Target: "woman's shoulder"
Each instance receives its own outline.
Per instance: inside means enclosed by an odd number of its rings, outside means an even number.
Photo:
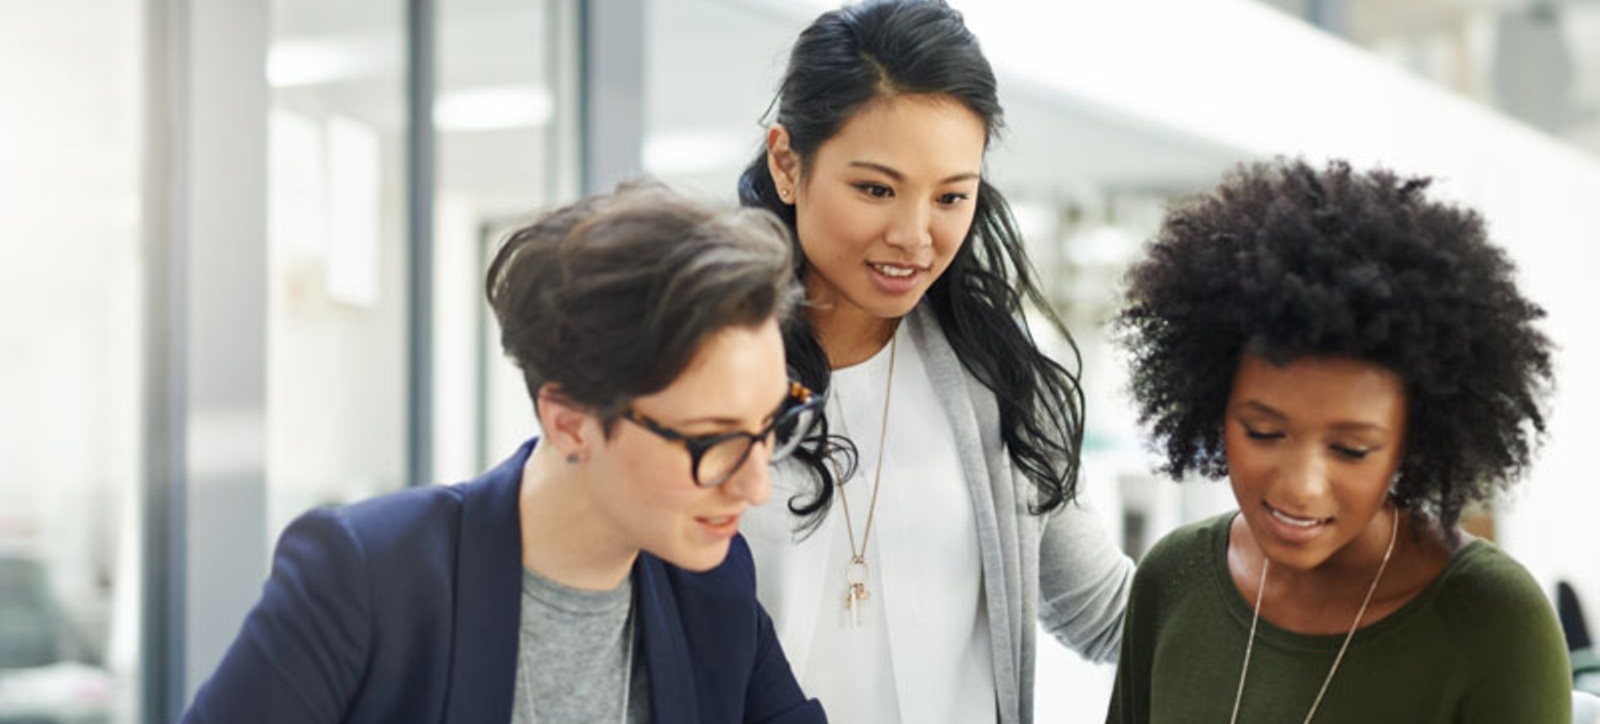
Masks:
[[[529,443],[500,465],[467,482],[443,485],[428,485],[403,489],[363,500],[327,508],[324,513],[340,520],[362,539],[374,544],[385,541],[415,540],[443,536],[454,538],[468,507],[479,514],[474,527],[497,530],[516,523],[516,504],[520,483],[522,463],[526,460]]]
[[[1179,565],[1189,566],[1195,562],[1209,559],[1212,553],[1226,544],[1229,526],[1236,513],[1228,512],[1199,520],[1177,527],[1158,540],[1140,560],[1140,569],[1152,565],[1156,566]]]
[[[1171,531],[1154,544],[1139,560],[1134,572],[1134,587],[1137,595],[1149,595],[1153,593],[1164,596],[1176,590],[1191,594],[1206,590],[1205,586],[1191,585],[1212,580],[1216,566],[1224,558],[1229,525],[1234,514],[1226,513],[1186,524]]]
[[[431,517],[443,514],[459,506],[464,496],[462,488],[467,484],[435,485],[407,488],[348,503],[326,507],[328,512],[346,519],[359,526],[381,525],[396,518]]]
[[[1431,588],[1430,610],[1443,627],[1442,638],[1449,642],[1450,659],[1472,692],[1468,707],[1479,714],[1472,721],[1510,721],[1514,712],[1516,721],[1567,722],[1571,676],[1567,649],[1554,609],[1531,574],[1513,558],[1489,541],[1475,540],[1456,551]]]
[[[1565,668],[1567,654],[1564,639],[1553,607],[1534,578],[1519,562],[1488,540],[1474,540],[1456,552],[1427,593],[1429,607],[1449,638],[1462,653],[1461,661],[1490,662],[1497,670],[1514,664],[1525,669],[1544,671]]]
[[[1441,616],[1461,627],[1493,625],[1507,615],[1549,613],[1551,607],[1537,582],[1524,566],[1496,545],[1486,540],[1474,539],[1454,553],[1434,584],[1434,595],[1445,605],[1440,606]]]
[[[409,571],[407,576],[389,576],[394,580],[449,578],[466,551],[474,565],[487,565],[502,558],[516,559],[516,552],[484,555],[486,549],[517,541],[515,504],[518,481],[487,473],[468,483],[408,488],[349,503],[321,506],[304,512],[288,525],[278,540],[279,552],[303,547],[332,562],[343,561],[339,575],[351,574],[352,567],[384,571]]]

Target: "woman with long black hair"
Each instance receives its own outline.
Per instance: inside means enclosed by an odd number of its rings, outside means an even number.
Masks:
[[[982,174],[985,151],[1003,123],[994,74],[960,14],[941,1],[871,0],[823,14],[799,36],[782,83],[764,150],[739,180],[741,203],[777,213],[795,234],[797,272],[806,290],[804,314],[784,332],[792,375],[829,398],[821,428],[774,477],[776,493],[789,504],[757,512],[745,526],[760,572],[758,589],[805,689],[825,702],[835,720],[857,722],[1031,722],[1036,621],[1091,661],[1115,659],[1132,564],[1107,537],[1095,514],[1075,503],[1084,412],[1077,374],[1041,352],[1021,318],[1026,298],[1066,336],[1043,300],[1006,202]]]

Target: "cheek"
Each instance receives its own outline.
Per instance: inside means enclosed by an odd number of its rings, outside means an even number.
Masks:
[[[963,215],[958,218],[946,219],[933,229],[933,241],[935,262],[941,270],[949,265],[960,251],[970,229],[970,215]]]
[[[947,267],[960,251],[970,231],[973,217],[971,212],[958,214],[952,214],[942,220],[933,230],[933,241],[936,259],[941,267]]]
[[[827,265],[838,253],[836,244],[832,243],[832,234],[824,222],[814,221],[808,224],[804,218],[797,220],[796,230],[801,251],[807,261],[813,265]]]
[[[1381,465],[1376,465],[1351,476],[1352,482],[1357,484],[1347,487],[1351,492],[1360,497],[1363,504],[1379,507],[1387,500],[1391,477],[1390,467]]]
[[[621,472],[615,504],[627,509],[629,518],[634,521],[634,525],[654,528],[688,507],[685,500],[698,491],[691,479],[686,454],[680,449],[663,445],[661,449],[631,456]]]
[[[1239,468],[1248,466],[1248,453],[1245,448],[1243,436],[1236,432],[1233,425],[1229,425],[1225,428],[1223,437],[1224,457],[1230,473]]]
[[[816,260],[848,256],[867,234],[871,223],[870,217],[862,212],[851,199],[830,197],[826,194],[817,194],[808,200],[806,205],[797,215],[796,231],[803,250],[808,258]]]
[[[1230,432],[1225,439],[1225,455],[1230,483],[1237,494],[1242,491],[1255,490],[1266,484],[1264,478],[1269,475],[1272,464],[1271,456],[1264,451],[1251,446],[1247,440]]]

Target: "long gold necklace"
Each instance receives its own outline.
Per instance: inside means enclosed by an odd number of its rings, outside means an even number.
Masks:
[[[845,573],[846,590],[845,597],[845,606],[850,613],[853,627],[861,626],[861,608],[870,596],[868,588],[869,570],[865,557],[867,546],[872,530],[887,439],[887,427],[895,364],[897,335],[891,335],[889,367],[880,428],[880,436],[870,501],[860,546],[857,546],[848,500],[843,489],[843,482],[838,483],[840,490],[840,500],[844,511],[851,552]]]
[[[1341,645],[1326,677],[1304,720],[1304,724],[1310,724],[1335,674],[1379,584],[1393,552],[1398,532],[1400,512],[1397,508],[1394,513],[1391,536],[1377,572],[1352,624]],[[1230,722],[1236,724],[1250,661],[1269,566],[1269,562],[1263,550],[1263,563],[1250,631]]]

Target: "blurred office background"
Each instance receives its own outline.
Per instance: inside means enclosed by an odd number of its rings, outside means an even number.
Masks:
[[[151,722],[172,720],[220,656],[258,592],[277,533],[298,511],[414,485],[462,480],[506,453],[534,427],[520,382],[498,352],[479,288],[485,257],[505,230],[540,209],[644,171],[706,198],[731,203],[734,177],[760,146],[763,118],[795,32],[833,2],[804,0],[0,0],[0,567],[0,722]],[[1600,335],[1593,333],[1600,185],[1600,2],[1576,0],[957,0],[999,71],[1011,127],[990,158],[990,175],[1012,199],[1052,298],[1078,340],[1089,394],[1088,496],[1134,556],[1175,525],[1230,507],[1226,485],[1157,480],[1122,392],[1121,361],[1104,336],[1121,275],[1171,198],[1208,186],[1231,163],[1276,154],[1335,156],[1440,177],[1439,192],[1484,210],[1497,240],[1511,250],[1562,351],[1550,436],[1528,485],[1471,521],[1528,565],[1548,591],[1565,580],[1593,613],[1600,604],[1600,486],[1594,478]],[[1038,678],[1040,721],[1100,722],[1112,672],[1047,645]]]

